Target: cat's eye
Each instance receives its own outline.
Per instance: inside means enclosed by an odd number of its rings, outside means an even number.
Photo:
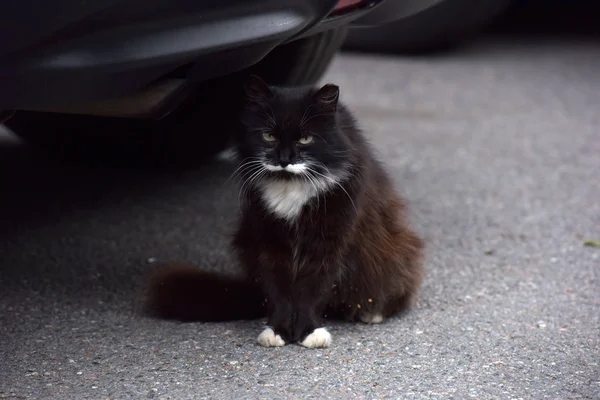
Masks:
[[[298,143],[304,145],[310,144],[313,140],[313,138],[312,136],[306,135],[307,136],[303,136],[299,139]]]
[[[276,140],[275,136],[267,132],[263,132],[262,135],[263,139],[268,142],[272,142]]]

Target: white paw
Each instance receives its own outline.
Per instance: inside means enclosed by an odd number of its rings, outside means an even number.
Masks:
[[[332,341],[331,334],[324,328],[317,328],[303,340],[300,344],[307,348],[325,348],[330,346]]]
[[[378,324],[384,321],[383,315],[379,314],[364,313],[360,315],[360,319],[363,323],[370,324]]]
[[[272,328],[266,327],[260,334],[257,339],[257,342],[261,345],[265,347],[280,347],[285,345],[284,341],[280,335],[276,335]]]

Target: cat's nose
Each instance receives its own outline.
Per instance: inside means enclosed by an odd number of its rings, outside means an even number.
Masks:
[[[287,149],[282,149],[279,154],[279,162],[280,166],[284,168],[291,163],[291,152]]]

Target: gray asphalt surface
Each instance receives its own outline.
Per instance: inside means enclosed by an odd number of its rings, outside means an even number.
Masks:
[[[233,167],[223,161],[189,172],[140,172],[62,167],[38,159],[5,132],[0,143],[0,398],[31,399],[351,398],[514,399],[600,399],[600,248],[584,247],[585,239],[600,239],[600,48],[596,43],[549,41],[514,42],[489,40],[464,51],[432,59],[405,59],[350,55],[339,56],[325,79],[340,84],[343,98],[356,112],[364,128],[388,164],[400,189],[411,204],[413,225],[428,239],[427,275],[417,307],[407,315],[376,326],[332,324],[333,348],[310,351],[294,345],[279,349],[262,349],[255,344],[261,321],[212,324],[183,324],[152,320],[138,314],[144,279],[156,260],[190,260],[208,268],[233,270],[226,238],[237,215],[236,190],[225,182]]]

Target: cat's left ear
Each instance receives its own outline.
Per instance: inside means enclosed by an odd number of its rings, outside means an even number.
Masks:
[[[248,99],[256,101],[259,100],[264,100],[270,98],[273,94],[271,90],[267,84],[263,80],[258,77],[254,75],[250,75],[245,84],[245,92]]]
[[[337,108],[338,101],[339,97],[339,86],[332,84],[326,84],[317,91],[314,95],[315,102],[324,109],[334,112]]]

